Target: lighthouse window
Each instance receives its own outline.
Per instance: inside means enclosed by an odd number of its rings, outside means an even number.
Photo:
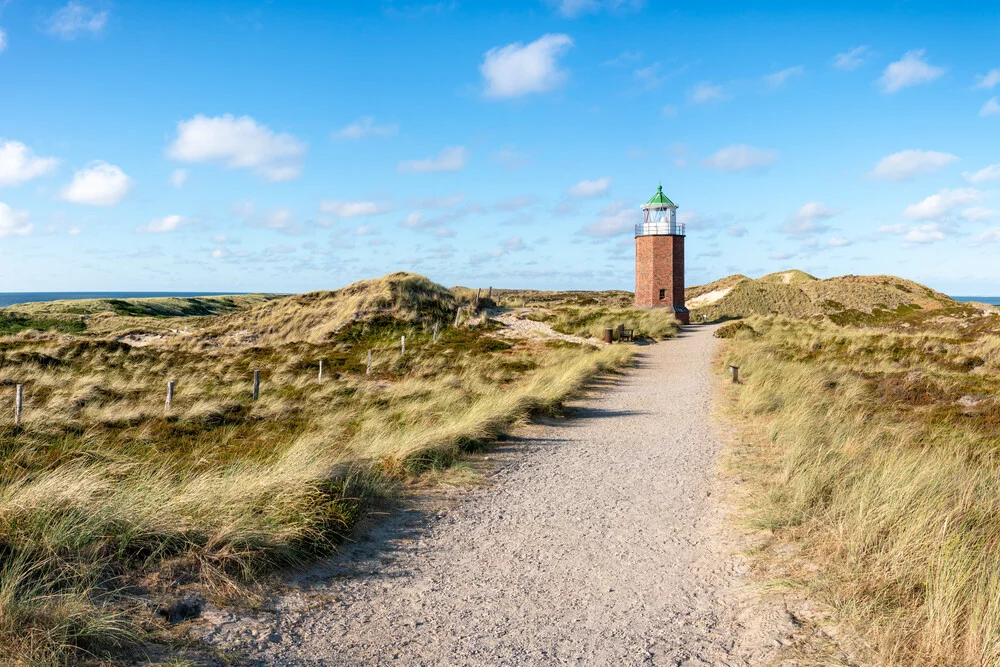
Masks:
[[[664,300],[665,298],[665,289],[660,289],[659,292],[659,298],[660,300]]]

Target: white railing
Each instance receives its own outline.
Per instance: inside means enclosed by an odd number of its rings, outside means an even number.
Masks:
[[[686,231],[686,226],[684,223],[670,222],[652,222],[650,223],[642,223],[635,225],[635,236],[660,235],[675,235],[684,236]]]

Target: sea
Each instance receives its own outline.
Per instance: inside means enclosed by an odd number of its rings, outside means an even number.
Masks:
[[[166,297],[188,297],[230,295],[236,293],[230,292],[14,292],[10,293],[0,293],[0,307],[4,307],[17,304],[63,300],[143,298]]]
[[[951,296],[954,300],[962,302],[976,302],[994,305],[1000,305],[1000,297],[996,296]]]

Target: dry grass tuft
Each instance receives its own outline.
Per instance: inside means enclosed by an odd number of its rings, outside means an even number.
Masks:
[[[764,551],[779,577],[805,586],[839,611],[843,619],[871,641],[879,665],[1000,665],[1000,467],[1000,375],[1000,337],[961,338],[951,334],[846,328],[826,323],[796,321],[778,317],[748,319],[752,331],[736,331],[726,344],[723,361],[741,366],[742,384],[732,389],[733,408],[747,429],[729,460],[732,470],[746,480],[748,522],[773,533],[772,544]]]
[[[390,492],[401,481],[424,477],[462,479],[461,454],[540,411],[554,411],[593,375],[628,364],[632,349],[568,344],[555,348],[528,341],[501,341],[489,335],[496,325],[478,317],[458,329],[451,327],[459,301],[451,292],[417,275],[395,274],[338,290],[268,301],[219,318],[145,317],[165,329],[178,329],[176,322],[202,322],[191,334],[160,337],[133,345],[114,337],[21,333],[0,338],[0,405],[11,405],[15,383],[25,385],[25,418],[22,430],[0,421],[0,645],[13,663],[64,664],[86,655],[101,656],[134,644],[139,637],[128,600],[136,592],[156,597],[177,595],[167,582],[179,581],[182,591],[194,588],[221,600],[246,595],[247,586],[277,568],[304,563],[335,548],[373,497]],[[262,398],[251,402],[251,370],[262,370]],[[173,407],[164,409],[165,385],[170,378],[177,381]],[[325,381],[316,379],[320,359],[325,360]],[[407,354],[400,355],[399,335],[407,336]],[[372,375],[365,375],[368,350],[372,350]],[[439,340],[432,342],[433,322],[440,322]]]

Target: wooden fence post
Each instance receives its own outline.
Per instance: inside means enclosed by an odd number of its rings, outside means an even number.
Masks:
[[[480,300],[481,292],[481,288],[478,288],[474,306],[474,312],[478,312]]]
[[[16,384],[15,411],[15,427],[20,429],[22,421],[23,397],[23,384]]]
[[[371,371],[372,357],[372,351],[368,350],[367,356],[367,360],[366,375],[370,375]]]
[[[459,307],[457,311],[454,326],[456,329],[459,325],[460,317],[461,317],[462,307]]]
[[[404,357],[406,353],[405,336],[404,334],[402,337],[401,335],[401,353]]]
[[[323,375],[323,360],[320,360],[319,363],[318,381],[322,383]]]
[[[730,365],[730,369],[732,374],[732,383],[739,383],[739,366]]]
[[[172,407],[175,385],[175,380],[169,380],[167,384],[167,392],[165,404],[165,408],[168,410]]]
[[[259,399],[260,381],[260,370],[253,370],[253,401],[257,401]]]
[[[438,335],[439,323],[435,321],[433,331],[433,342],[436,343]]]
[[[487,300],[489,300],[493,297],[492,296],[493,289],[491,285],[488,290]]]

